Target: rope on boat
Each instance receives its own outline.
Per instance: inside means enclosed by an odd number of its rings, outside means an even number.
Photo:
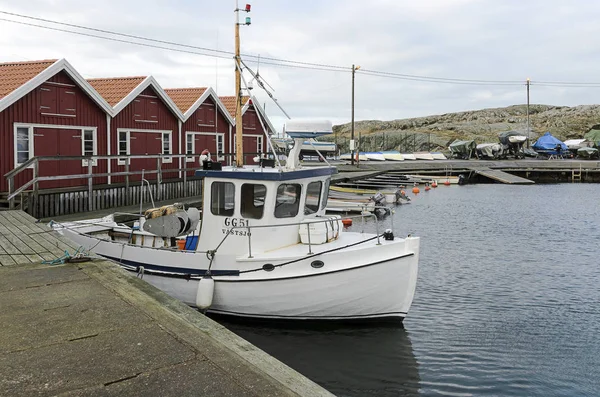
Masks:
[[[376,236],[354,243],[341,247],[334,248],[329,250],[302,257],[273,266],[273,268],[282,267],[321,255],[337,251],[344,249],[377,239],[377,237],[382,237],[383,235]],[[207,270],[204,274],[199,273],[195,274],[171,273],[146,269],[144,273],[159,275],[163,277],[180,278],[188,280],[188,281],[193,278],[201,278],[206,274],[210,275],[210,267],[212,264],[212,258],[211,261]],[[262,267],[258,268],[241,271],[238,271],[229,273],[225,272],[220,273],[219,276],[230,276],[266,270]],[[120,265],[131,271],[139,272],[142,266],[134,267],[122,264]],[[212,249],[213,257],[217,250],[213,250]],[[207,256],[208,258],[208,251]]]
[[[56,258],[52,260],[46,260],[42,261],[42,264],[53,265],[57,265],[67,263],[75,263],[89,261],[90,259],[89,254],[88,256],[85,249],[83,246],[79,246],[72,256],[66,249],[63,256]]]

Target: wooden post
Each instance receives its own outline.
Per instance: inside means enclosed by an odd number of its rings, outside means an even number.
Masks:
[[[125,205],[130,205],[130,196],[129,171],[130,173],[129,164],[129,158],[128,156],[125,160],[125,173],[126,171],[125,180],[125,197],[126,201]]]
[[[88,163],[88,211],[93,211],[94,209],[93,194],[93,183],[92,172],[93,160],[89,158]]]
[[[184,157],[184,161],[183,162],[184,166],[183,177],[183,193],[184,197],[188,197],[187,178],[187,158]]]
[[[36,158],[33,165],[34,166],[33,170],[34,188],[33,190],[34,196],[33,204],[31,214],[32,212],[33,216],[37,218],[37,216],[39,212],[38,208],[39,194],[39,184],[38,180],[39,174],[39,160]]]
[[[162,174],[162,170],[161,166],[162,164],[162,153],[157,159],[157,189],[156,196],[157,196],[156,200],[159,201],[161,200],[161,190]]]
[[[8,194],[9,196],[13,193],[14,189],[14,176],[10,176],[8,179]],[[13,210],[15,207],[15,201],[14,197],[10,199],[9,200],[9,209]]]

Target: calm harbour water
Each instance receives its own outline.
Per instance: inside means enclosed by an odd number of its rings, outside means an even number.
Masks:
[[[600,184],[559,184],[529,186],[483,185],[440,187],[418,195],[411,204],[398,207],[394,216],[397,234],[422,236],[419,280],[415,299],[404,326],[331,326],[315,328],[279,327],[221,322],[230,329],[339,396],[600,396],[600,210]]]

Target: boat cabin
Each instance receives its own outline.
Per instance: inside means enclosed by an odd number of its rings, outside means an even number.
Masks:
[[[246,168],[196,171],[196,176],[204,178],[203,189],[203,212],[198,251],[213,249],[223,241],[223,246],[219,249],[239,256],[249,252],[249,239],[251,239],[251,252],[263,252],[299,243],[301,239],[300,223],[308,222],[312,219],[324,217],[331,175],[337,172],[335,168],[329,167],[284,171],[273,168],[249,167]]]

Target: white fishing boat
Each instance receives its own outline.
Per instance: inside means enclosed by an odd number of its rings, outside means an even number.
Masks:
[[[403,153],[401,154],[405,161],[406,160],[416,160],[416,158],[414,154],[410,153]]]
[[[428,152],[415,152],[413,153],[416,160],[434,160],[434,158],[432,154]]]
[[[404,159],[403,155],[400,152],[396,151],[384,151],[380,153],[382,153],[386,161],[403,161]]]
[[[220,169],[208,160],[196,174],[203,182],[202,209],[173,206],[147,211],[133,227],[117,224],[112,216],[95,220],[53,224],[54,228],[83,248],[115,262],[171,295],[190,305],[218,314],[253,318],[295,320],[402,320],[408,313],[414,296],[417,279],[420,237],[399,238],[390,230],[385,231],[375,222],[375,233],[345,232],[339,215],[327,216],[324,211],[336,202],[328,200],[329,182],[336,169],[329,166],[302,168],[299,158],[302,143],[307,137],[331,133],[331,123],[287,122],[286,132],[296,140],[285,166],[263,168],[259,165]]]
[[[434,160],[447,160],[447,158],[443,153],[439,152],[431,152],[431,154]]]
[[[381,152],[362,152],[359,154],[363,155],[364,154],[368,160],[377,161],[384,161],[386,160],[384,156]]]

